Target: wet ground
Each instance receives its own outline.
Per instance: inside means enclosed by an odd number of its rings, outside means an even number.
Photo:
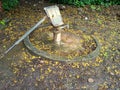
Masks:
[[[80,30],[89,35],[93,35],[97,38],[101,45],[100,53],[97,57],[92,60],[90,60],[82,62],[62,62],[54,61],[38,56],[36,56],[29,51],[24,45],[22,41],[19,45],[18,45],[4,57],[5,58],[0,59],[0,90],[119,90],[120,88],[120,32],[120,10],[119,12],[120,6],[113,6],[106,8],[105,8],[101,6],[96,6],[96,7],[101,9],[98,9],[94,10],[89,6],[78,8],[77,8],[73,6],[66,6],[66,8],[62,10],[61,11],[62,16],[64,21],[64,23],[69,24],[71,28],[77,31]],[[40,3],[36,4],[35,2],[31,3],[27,2],[26,3],[22,4],[15,9],[8,12],[6,11],[2,13],[0,19],[6,18],[11,18],[11,20],[5,29],[0,30],[0,55],[4,52],[17,40],[28,30],[34,25],[42,18],[46,15],[45,14],[42,8],[42,7],[50,5],[48,4],[44,4],[44,5]],[[48,20],[47,19],[44,23],[44,24],[48,22]]]

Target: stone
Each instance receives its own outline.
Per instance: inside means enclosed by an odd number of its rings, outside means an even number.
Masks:
[[[88,82],[93,83],[94,81],[94,79],[92,78],[88,78]]]
[[[88,17],[85,17],[85,20],[88,20]]]
[[[38,5],[36,4],[32,5],[35,7]]]

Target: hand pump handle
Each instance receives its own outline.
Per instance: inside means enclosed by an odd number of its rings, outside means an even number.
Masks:
[[[41,24],[43,23],[41,22],[44,22],[47,17],[46,15],[44,18],[43,16],[43,20],[42,18],[37,24],[34,25],[36,26],[34,26],[28,31],[18,40],[6,51],[5,52],[4,54],[6,54],[13,48],[23,40],[33,31]]]

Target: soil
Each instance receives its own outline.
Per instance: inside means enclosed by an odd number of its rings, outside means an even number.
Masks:
[[[40,56],[36,56],[28,50],[26,48],[22,42],[16,46],[7,54],[2,58],[0,60],[0,90],[119,90],[120,88],[120,27],[120,10],[120,6],[118,5],[111,6],[106,8],[102,6],[97,6],[95,7],[100,7],[100,10],[93,10],[88,6],[77,8],[77,7],[65,5],[65,8],[60,11],[62,15],[64,23],[69,24],[71,29],[74,29],[76,32],[80,30],[86,34],[89,35],[94,35],[98,40],[101,45],[100,53],[97,57],[92,60],[75,62],[62,62],[54,61],[44,58]],[[47,3],[39,3],[35,0],[36,1],[27,1],[25,2],[24,0],[15,9],[9,11],[5,11],[1,13],[0,14],[0,20],[4,19],[5,18],[10,18],[11,20],[7,26],[7,27],[1,30],[0,31],[0,53],[1,55],[17,40],[28,30],[33,26],[42,18],[46,15],[45,14],[43,10],[43,7],[53,4]],[[48,18],[43,24],[45,24],[49,22]]]

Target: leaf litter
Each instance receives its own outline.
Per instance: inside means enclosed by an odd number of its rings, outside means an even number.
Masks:
[[[114,10],[115,6],[113,6],[106,8],[99,12],[97,11],[91,11],[89,7],[89,6],[84,7],[82,8],[84,12],[80,13],[76,10],[79,9],[71,6],[67,6],[67,8],[61,12],[65,23],[69,23],[71,27],[69,28],[72,28],[76,30],[76,32],[80,30],[83,30],[83,32],[89,35],[94,35],[99,41],[101,45],[101,48],[99,56],[92,60],[91,60],[84,62],[63,62],[53,61],[39,56],[35,56],[28,51],[21,42],[14,50],[13,50],[1,60],[0,67],[3,63],[7,65],[10,69],[14,76],[9,79],[9,74],[8,72],[6,76],[3,76],[7,78],[0,80],[1,84],[0,88],[10,90],[23,89],[40,90],[38,89],[45,90],[56,90],[54,89],[63,90],[75,90],[86,89],[101,90],[116,89],[120,89],[119,85],[120,81],[120,64],[119,66],[120,60],[120,44],[119,40],[120,34],[120,29],[119,27],[120,23],[118,19],[117,21],[116,15],[112,13],[118,13],[119,11]],[[12,20],[9,24],[4,30],[0,30],[1,37],[0,38],[0,53],[2,53],[9,47],[29,29],[36,23],[45,15],[42,10],[36,11],[38,9],[33,9],[32,5],[30,6],[27,4],[23,4],[23,6],[19,6],[14,10],[9,11],[4,13],[8,18],[12,18]],[[88,20],[83,19],[83,17],[89,17]],[[36,41],[36,46],[37,44],[39,48],[39,42]],[[35,39],[30,39],[34,41],[35,43]],[[0,69],[0,72],[4,71]],[[4,74],[0,73],[0,76]],[[47,23],[48,21],[44,22]],[[36,32],[38,31],[37,29]],[[38,35],[39,37],[39,32]]]

